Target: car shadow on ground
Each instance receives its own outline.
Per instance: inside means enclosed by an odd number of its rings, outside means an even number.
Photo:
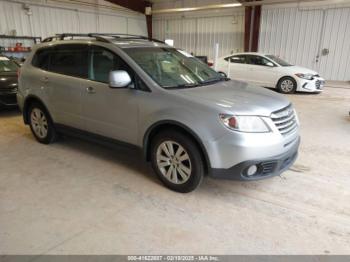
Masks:
[[[151,164],[145,160],[142,150],[117,144],[112,144],[107,146],[81,138],[73,136],[61,135],[57,141],[49,146],[58,148],[57,149],[73,151],[78,154],[81,154],[98,159],[112,165],[117,165],[116,169],[126,169],[126,176],[129,172],[135,175],[142,176],[154,183],[163,186],[161,181],[157,177],[151,166]],[[218,187],[225,191],[224,187],[220,187],[221,184],[225,185],[228,180],[221,180],[211,179],[206,174],[200,186],[196,191],[201,192],[208,190],[213,190]],[[28,132],[25,136],[29,139],[36,143],[35,139],[32,134]],[[234,181],[230,181],[232,186],[241,186],[241,181]]]
[[[270,88],[266,87],[266,89],[270,90],[282,95],[304,95],[302,96],[309,95],[318,95],[322,93],[323,92],[312,92],[314,93],[304,92],[296,91],[295,93],[289,94],[283,94],[279,92],[276,88]]]
[[[51,145],[62,149],[67,148],[80,154],[84,154],[112,164],[113,165],[119,165],[115,167],[118,168],[121,166],[127,170],[129,169],[134,174],[140,174],[154,182],[161,183],[157,178],[151,167],[150,163],[145,160],[143,156],[143,152],[139,149],[131,147],[121,145],[117,144],[111,144],[107,145],[98,143],[74,136],[60,135],[58,141]],[[31,135],[30,133],[31,139],[36,139]]]
[[[4,118],[13,117],[21,115],[21,113],[19,109],[17,108],[19,107],[9,107],[7,108],[3,107],[5,108],[0,107],[0,118]]]

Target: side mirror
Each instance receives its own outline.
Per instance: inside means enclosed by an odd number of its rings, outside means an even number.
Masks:
[[[270,67],[274,67],[275,65],[271,62],[267,62],[266,65]]]
[[[120,88],[127,87],[132,81],[129,74],[126,71],[122,70],[117,70],[115,71],[111,71],[109,74],[109,86],[112,88]]]

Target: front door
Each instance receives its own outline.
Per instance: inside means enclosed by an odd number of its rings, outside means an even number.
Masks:
[[[129,143],[133,144],[137,144],[138,116],[138,100],[142,92],[138,90],[126,87],[124,88],[113,88],[109,87],[109,73],[114,70],[126,70],[134,80],[134,74],[130,67],[118,56],[111,51],[102,47],[92,46],[90,50],[89,59],[89,79],[84,84],[84,92],[82,98],[82,110],[86,125],[87,131],[100,135]]]
[[[248,73],[247,75],[246,55],[235,55],[226,60],[229,62],[227,66],[228,76],[229,77],[233,79],[243,81],[248,82],[249,78]]]
[[[250,78],[249,82],[253,84],[265,87],[275,87],[277,82],[277,71],[276,73],[277,66],[274,66],[272,62],[269,60],[261,56],[255,55],[247,55],[247,69],[249,80]]]

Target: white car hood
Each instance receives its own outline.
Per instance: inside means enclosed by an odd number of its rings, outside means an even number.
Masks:
[[[284,67],[289,69],[287,70],[290,70],[293,74],[300,73],[307,74],[318,75],[318,73],[317,72],[303,67],[297,66],[290,66],[288,67]]]

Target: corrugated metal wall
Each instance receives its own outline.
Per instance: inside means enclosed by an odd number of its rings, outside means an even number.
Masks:
[[[21,3],[0,0],[0,34],[9,34],[12,30],[16,30],[17,35],[36,36],[40,36],[45,37],[50,36],[56,33],[69,32],[79,33],[90,32],[112,32],[136,34],[147,35],[147,30],[145,16],[141,14],[112,11],[109,12],[97,10],[93,7],[87,8],[77,8],[77,6],[68,5],[63,8],[62,6],[32,5],[28,2],[31,9],[32,15],[28,15],[22,7]]]
[[[230,54],[232,52],[238,52],[243,50],[244,38],[244,13],[241,9],[229,15],[213,16],[183,17],[159,17],[155,16],[153,22],[153,31],[154,37],[162,40],[169,39],[173,39],[175,46],[183,49],[189,52],[193,52],[197,55],[205,55],[212,59],[214,58],[214,46],[216,42],[220,44],[219,56]]]
[[[350,80],[350,7],[345,7],[337,8],[333,6],[323,7],[322,9],[316,6],[314,7],[302,8],[295,6],[279,7],[263,6],[261,20],[261,26],[259,46],[259,51],[262,52],[274,54],[284,58],[294,64],[310,68],[316,70],[325,78],[329,80]],[[329,54],[322,53],[322,49],[329,49]]]

